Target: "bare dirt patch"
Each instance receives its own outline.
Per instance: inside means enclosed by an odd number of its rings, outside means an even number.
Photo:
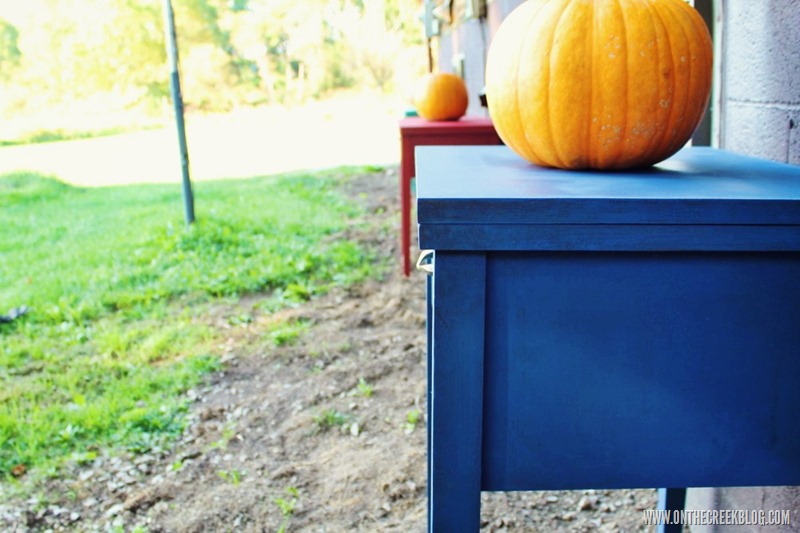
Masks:
[[[52,480],[41,497],[0,504],[0,528],[15,531],[135,531],[168,532],[232,531],[275,532],[424,531],[426,526],[425,335],[425,280],[420,271],[404,279],[397,264],[383,280],[335,290],[300,307],[273,314],[260,313],[258,303],[267,296],[255,295],[214,309],[206,319],[227,334],[220,348],[225,366],[202,386],[187,392],[192,404],[188,429],[172,448],[136,456],[100,456],[88,465],[76,465],[68,478]],[[482,531],[644,531],[641,511],[655,506],[655,492],[650,490],[577,491],[483,494]],[[393,169],[360,177],[344,185],[368,208],[367,230],[355,225],[351,237],[360,239],[383,257],[398,257],[397,170]],[[307,327],[294,342],[277,345],[270,333],[280,321],[302,321]],[[245,321],[231,320],[245,313],[251,318]]]

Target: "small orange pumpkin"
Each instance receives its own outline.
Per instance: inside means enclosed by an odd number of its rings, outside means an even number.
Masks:
[[[429,74],[420,79],[414,89],[413,102],[419,116],[432,121],[449,120],[457,120],[465,114],[468,106],[468,95],[466,86],[463,80],[455,74],[441,72]]]
[[[501,139],[523,157],[536,164],[567,169],[617,169],[648,166],[668,158],[686,144],[702,118],[710,93],[712,78],[712,43],[707,27],[698,12],[683,0],[526,0],[504,19],[491,44],[487,59],[486,92],[490,115]]]

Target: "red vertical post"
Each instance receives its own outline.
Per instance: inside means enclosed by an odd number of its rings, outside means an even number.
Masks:
[[[401,133],[402,160],[399,183],[400,189],[401,211],[401,248],[403,272],[405,276],[409,276],[411,264],[410,258],[411,208],[411,180],[414,175],[414,145],[405,135]]]

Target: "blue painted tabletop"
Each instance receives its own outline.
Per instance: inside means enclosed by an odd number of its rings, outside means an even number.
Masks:
[[[455,223],[490,224],[800,224],[800,167],[767,161],[707,147],[686,148],[667,160],[649,169],[630,171],[570,171],[540,167],[525,161],[505,146],[423,146],[416,149],[418,200],[418,221],[421,225]]]

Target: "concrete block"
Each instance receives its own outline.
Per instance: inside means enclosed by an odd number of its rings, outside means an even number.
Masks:
[[[726,97],[732,99],[766,103],[800,104],[800,22],[800,9],[796,0],[769,0],[754,2],[747,0],[731,0],[725,3],[724,18],[724,80]]]
[[[726,101],[724,105],[724,129],[721,148],[775,161],[798,164],[800,160],[800,137],[798,117],[800,116],[800,106],[785,106],[771,105],[754,102]]]
[[[742,510],[746,511],[755,510],[775,511],[788,510],[792,511],[791,518],[791,525],[785,526],[774,525],[761,527],[749,525],[736,526],[728,525],[709,526],[697,525],[691,526],[687,529],[693,533],[758,533],[762,532],[787,533],[800,531],[800,487],[738,487],[725,489],[703,488],[689,489],[687,492],[686,509],[707,510]]]
[[[789,156],[787,162],[796,165],[800,165],[800,110],[794,110],[790,115],[789,149]]]

